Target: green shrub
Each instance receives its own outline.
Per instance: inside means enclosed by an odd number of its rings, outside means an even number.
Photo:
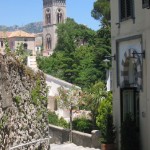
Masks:
[[[69,124],[62,118],[59,119],[59,118],[56,114],[55,112],[49,112],[48,115],[48,119],[49,123],[54,125],[63,127],[64,128],[69,128]]]
[[[63,120],[65,119],[61,117],[58,122],[59,122],[58,125],[64,128],[69,128],[69,123],[66,122],[66,120]]]
[[[73,130],[75,130],[87,133],[91,133],[93,125],[92,127],[92,121],[88,119],[87,119],[84,117],[80,118],[75,118],[73,121]]]
[[[97,126],[99,127],[101,134],[101,139],[100,139],[102,143],[109,144],[115,143],[114,142],[116,136],[115,132],[115,128],[113,124],[112,109],[112,97],[108,97],[107,99],[102,100],[102,101],[98,110],[98,115],[96,119]]]
[[[33,104],[37,105],[41,105],[39,104],[43,101],[47,101],[47,97],[42,95],[41,92],[43,90],[41,85],[41,81],[39,77],[36,81],[36,86],[32,89],[31,94],[31,99],[33,103]]]
[[[2,116],[0,122],[0,130],[2,130],[8,123],[7,124],[8,120],[8,116],[6,114]]]
[[[55,112],[49,112],[48,115],[48,119],[49,123],[54,125],[58,125],[58,119],[59,121],[58,117]]]

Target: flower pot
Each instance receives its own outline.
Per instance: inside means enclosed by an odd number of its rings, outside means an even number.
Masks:
[[[101,144],[101,150],[115,150],[115,144]]]

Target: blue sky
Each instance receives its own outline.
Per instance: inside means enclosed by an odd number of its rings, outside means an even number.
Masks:
[[[9,25],[7,26],[14,25],[18,25],[22,26],[26,24],[31,22],[42,21],[43,15],[43,5],[42,0],[0,0],[1,1],[0,16],[0,25]],[[77,23],[84,24],[88,26],[90,28],[95,30],[99,29],[99,21],[98,21],[91,17],[91,11],[93,7],[93,4],[95,0],[67,0],[67,17],[73,18]]]

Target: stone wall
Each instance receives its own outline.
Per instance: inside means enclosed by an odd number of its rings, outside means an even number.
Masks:
[[[38,139],[42,139],[48,137],[48,132],[47,111],[47,91],[44,74],[41,72],[34,72],[29,68],[26,67],[17,60],[15,56],[9,55],[0,55],[0,150],[7,150],[14,146],[19,145],[23,143],[27,143]],[[27,150],[35,149],[39,147],[39,143],[37,144],[19,148],[20,150],[29,149]],[[47,149],[48,144],[44,143],[41,149]]]
[[[84,147],[89,147],[100,148],[100,139],[99,141],[100,137],[100,131],[96,130],[94,130],[90,133],[92,134],[89,134],[77,131],[72,131],[72,142],[77,145],[80,146],[80,145]],[[57,143],[61,144],[65,142],[69,141],[69,133],[70,131],[65,129],[61,127],[58,127],[53,125],[49,125],[49,130],[51,138],[52,137],[51,139],[51,143]]]
[[[73,131],[72,134],[72,139],[73,143],[75,143],[77,145],[82,145],[84,147],[92,147],[92,135],[90,134],[84,133],[77,131]]]
[[[52,125],[49,125],[49,132],[51,137],[51,141],[50,139],[51,143],[63,144],[62,143],[69,141],[69,130],[65,129],[64,128]]]

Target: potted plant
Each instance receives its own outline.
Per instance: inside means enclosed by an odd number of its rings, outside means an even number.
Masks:
[[[115,128],[113,124],[112,109],[112,97],[107,97],[109,98],[105,99],[102,101],[98,110],[99,114],[98,114],[96,122],[98,127],[99,127],[101,134],[101,139],[100,137],[101,145],[101,150],[114,150],[115,148],[115,144],[114,144],[116,136]]]

